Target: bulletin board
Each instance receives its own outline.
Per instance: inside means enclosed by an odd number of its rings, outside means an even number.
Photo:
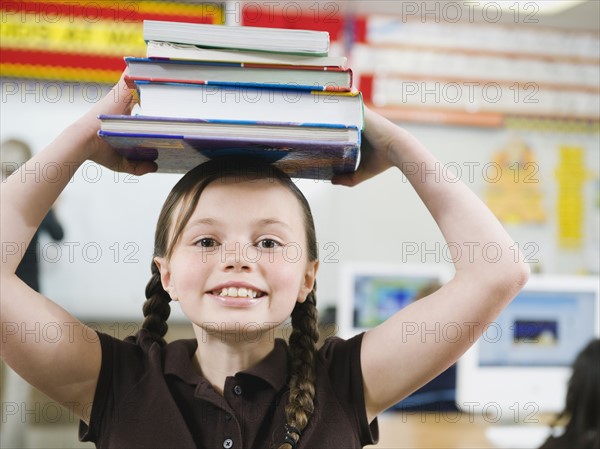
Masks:
[[[145,56],[145,45],[142,32],[144,19],[219,24],[223,24],[223,11],[220,3],[197,3],[149,1],[144,0],[121,2],[116,1],[86,2],[35,1],[29,0],[3,1],[1,3],[2,25],[0,29],[0,39],[2,43],[0,69],[1,77],[86,82],[114,83],[125,68],[123,56]]]
[[[366,102],[390,118],[398,120],[474,126],[502,127],[506,119],[512,117],[539,117],[597,122],[600,102],[600,39],[597,31],[578,31],[530,26],[522,23],[518,26],[480,21],[460,21],[420,20],[404,17],[369,15],[355,19],[355,40],[352,50],[352,64],[357,74],[358,84]]]

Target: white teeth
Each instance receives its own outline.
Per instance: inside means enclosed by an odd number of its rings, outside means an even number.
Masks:
[[[218,294],[219,296],[238,297],[247,297],[251,299],[256,298],[259,293],[251,289],[242,287],[240,288],[231,287],[227,288],[223,288]]]

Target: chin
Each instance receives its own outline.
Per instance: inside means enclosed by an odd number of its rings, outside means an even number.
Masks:
[[[274,341],[275,329],[279,323],[275,322],[267,322],[263,323],[256,320],[217,320],[210,322],[204,322],[195,324],[202,329],[203,334],[207,337],[215,337],[220,338],[224,341],[233,339],[237,342],[257,342],[269,337]]]

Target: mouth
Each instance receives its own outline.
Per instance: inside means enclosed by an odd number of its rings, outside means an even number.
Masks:
[[[231,307],[250,307],[261,302],[263,298],[267,297],[266,292],[261,291],[245,287],[224,287],[208,292],[213,298],[223,305]]]
[[[225,288],[220,288],[209,293],[215,296],[243,299],[254,299],[262,297],[267,293],[249,288],[243,287],[238,288],[234,287],[223,287]]]

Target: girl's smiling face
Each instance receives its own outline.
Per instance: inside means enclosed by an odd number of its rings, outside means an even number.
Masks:
[[[303,209],[297,198],[279,182],[272,179],[246,180],[224,178],[212,182],[202,191],[197,205],[174,248],[170,258],[159,257],[154,258],[160,270],[163,286],[174,300],[178,300],[184,313],[196,325],[211,333],[238,333],[272,328],[288,319],[297,301],[302,303],[313,288],[318,262],[308,260]]]

